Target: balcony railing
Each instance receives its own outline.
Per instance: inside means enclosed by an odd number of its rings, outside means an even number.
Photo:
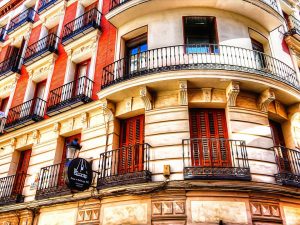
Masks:
[[[5,27],[6,26],[0,28],[0,42],[4,42],[6,40],[4,38],[6,30],[5,31]]]
[[[125,146],[115,150],[110,151],[100,154],[99,169],[98,179],[97,184],[98,189],[115,186],[129,184],[143,183],[146,182],[151,181],[151,172],[149,171],[150,151],[150,146],[147,144],[136,144],[129,146]]]
[[[292,35],[296,34],[300,35],[300,21],[294,17],[295,16],[290,15],[288,21],[287,20],[289,31],[284,35]]]
[[[40,40],[27,47],[24,59],[24,63],[25,65],[29,65],[51,53],[57,53],[57,45],[59,38],[57,35],[53,34],[49,34]]]
[[[37,190],[35,198],[40,199],[69,194],[70,190],[67,186],[65,181],[66,177],[65,170],[65,162],[53,165],[41,168]]]
[[[42,99],[38,98],[34,98],[34,99],[28,101],[22,104],[17,106],[10,109],[8,114],[5,127],[5,131],[9,131],[23,127],[36,122],[40,121],[44,119],[44,115],[46,104],[46,102]]]
[[[223,139],[209,138],[197,138],[193,139],[184,139],[182,143],[183,147],[183,154],[184,176],[185,179],[206,179],[208,180],[213,179],[242,180],[251,180],[250,170],[248,160],[248,158],[245,141]]]
[[[52,116],[63,112],[68,110],[72,108],[78,107],[78,106],[92,101],[92,94],[93,86],[94,82],[88,78],[84,76],[76,80],[68,83],[62,86],[51,91],[50,92],[48,100],[47,113],[47,115]]]
[[[98,29],[100,30],[101,14],[96,8],[93,8],[74,20],[70,22],[65,25],[63,31],[62,42],[63,44],[67,44],[85,35],[93,30]]]
[[[277,183],[284,185],[295,186],[300,188],[300,150],[295,150],[291,149],[281,146],[275,146],[273,149],[275,153],[276,162],[278,167],[278,172],[279,173],[275,174],[275,179]]]
[[[187,45],[173,46],[154,49],[139,53],[126,58],[121,59],[103,68],[102,83],[102,89],[117,83],[140,76],[167,71],[186,70],[226,70],[253,73],[283,82],[295,88],[299,89],[299,84],[296,73],[293,69],[284,63],[276,59],[261,52],[232,46],[224,46],[213,44],[203,44],[199,45]]]
[[[109,9],[110,11],[132,0],[110,0],[110,9]],[[278,6],[276,0],[258,0],[266,4],[271,7],[275,10],[278,11]]]
[[[25,181],[26,177],[26,173],[18,173],[15,175],[9,176],[1,178],[0,179],[0,205],[3,205],[13,203],[19,203],[24,201],[24,197],[22,194]]]
[[[40,0],[39,3],[38,9],[38,13],[40,13],[51,7],[55,5],[59,2],[61,1],[59,0]]]
[[[0,63],[0,80],[6,77],[7,76],[11,75],[13,73],[19,73],[20,71],[19,66],[21,58],[20,55],[14,55],[16,56],[11,56],[11,57],[5,60]]]
[[[34,22],[34,18],[35,12],[33,8],[28,8],[28,9],[24,11],[12,19],[10,22],[7,32],[10,33],[23,25],[28,22]]]

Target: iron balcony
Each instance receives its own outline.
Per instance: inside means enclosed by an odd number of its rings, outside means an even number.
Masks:
[[[278,172],[279,173],[275,174],[275,179],[278,184],[290,186],[294,186],[300,188],[300,151],[298,150],[290,149],[283,146],[275,146],[271,149],[273,149],[275,153],[275,157],[278,168]]]
[[[47,115],[52,116],[66,111],[70,109],[92,101],[92,96],[93,86],[94,82],[85,76],[83,76],[76,80],[68,83],[62,86],[51,91],[50,90],[48,101],[47,111]]]
[[[99,170],[97,184],[97,189],[101,189],[121,185],[143,183],[151,181],[151,173],[149,169],[150,155],[150,144],[136,144],[134,145],[126,146],[110,151],[100,154],[99,166]]]
[[[52,53],[58,53],[57,46],[59,38],[57,35],[53,34],[49,34],[40,40],[34,43],[27,47],[24,58],[24,60],[23,64],[27,66]]]
[[[40,172],[38,184],[35,198],[38,199],[36,200],[41,199],[58,196],[69,194],[71,193],[70,189],[67,186],[65,181],[66,177],[65,166],[65,162],[60,163],[49,166],[43,167]]]
[[[184,139],[182,143],[183,151],[184,179],[191,180],[189,179],[212,180],[251,180],[250,169],[245,141],[213,138],[196,138],[192,139]]]
[[[62,1],[60,0],[40,0],[39,3],[38,9],[38,13],[40,14],[46,10],[50,9],[52,7]]]
[[[10,21],[9,26],[7,30],[8,33],[10,33],[19,28],[22,26],[23,26],[29,22],[29,23],[33,23],[34,22],[34,18],[35,12],[33,8],[28,8],[28,9],[24,11],[15,17]]]
[[[283,82],[299,90],[300,88],[296,73],[293,69],[284,63],[264,53],[248,49],[237,47],[213,44],[200,44],[198,45],[183,45],[164,47],[150,50],[143,52],[124,58],[104,67],[102,77],[102,89],[121,82],[141,76],[169,71],[188,70],[218,70],[237,71],[241,72],[252,73]]]
[[[96,8],[93,8],[85,13],[74,20],[68,23],[64,26],[62,38],[62,43],[63,45],[67,45],[69,43],[74,41],[96,29],[100,30],[101,14]]]
[[[24,185],[26,177],[26,173],[17,173],[17,174],[10,176],[0,178],[0,205],[3,205],[16,203],[20,203],[24,201],[24,195],[22,195]]]
[[[8,132],[31,124],[40,121],[44,119],[44,114],[46,105],[46,101],[42,99],[38,98],[34,98],[34,99],[28,101],[21,104],[10,109],[7,117],[6,122],[4,129],[4,130]]]
[[[0,63],[0,80],[3,79],[8,76],[12,75],[14,73],[19,73],[20,71],[19,65],[20,63],[21,58],[20,55],[17,54],[10,57],[11,58],[6,59]]]

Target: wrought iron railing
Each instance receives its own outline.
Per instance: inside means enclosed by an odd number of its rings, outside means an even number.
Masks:
[[[0,80],[2,76],[3,78],[4,76],[4,75],[10,72],[19,72],[19,64],[21,59],[20,55],[19,55],[15,54],[17,55],[12,56],[9,58],[5,60],[0,63]]]
[[[293,69],[284,63],[272,57],[261,52],[243,48],[230,46],[225,46],[214,44],[201,44],[197,45],[184,45],[164,47],[150,50],[136,54],[126,58],[121,59],[103,68],[102,83],[102,88],[139,76],[167,71],[182,70],[193,70],[197,69],[214,70],[226,70],[239,71],[253,73],[263,76],[281,81],[294,87],[299,89],[299,84],[296,73]]]
[[[299,34],[300,36],[300,21],[294,17],[295,16],[290,15],[288,21],[287,20],[289,31],[284,35],[288,35]]]
[[[38,9],[38,13],[40,13],[45,10],[52,6],[53,5],[54,5],[60,0],[40,0],[39,3]]]
[[[33,60],[37,58],[37,57],[41,57],[44,56],[45,53],[50,52],[56,52],[57,50],[57,45],[59,38],[57,35],[52,33],[48,35],[36,42],[27,47],[24,58],[24,64],[28,63],[28,62]]]
[[[63,163],[56,164],[49,166],[41,168],[39,176],[39,178],[36,195],[36,199],[39,199],[51,197],[65,194],[70,192],[66,184],[66,179],[65,162],[61,162]]]
[[[62,38],[62,43],[63,43],[70,39],[79,34],[86,34],[85,32],[89,30],[91,28],[100,29],[101,16],[101,12],[96,9],[98,8],[93,8],[85,13],[74,20],[68,23],[64,26]]]
[[[76,80],[68,83],[49,92],[47,111],[49,112],[50,111],[55,110],[58,108],[65,107],[77,101],[90,102],[92,98],[93,84],[95,83],[90,79],[85,76],[83,76]]]
[[[9,34],[11,32],[20,26],[27,22],[34,22],[34,18],[35,12],[33,8],[28,8],[28,9],[24,11],[12,19],[10,22],[8,29],[7,30]]]
[[[10,128],[27,122],[31,120],[35,122],[42,120],[44,118],[44,114],[46,105],[46,101],[42,99],[38,98],[34,98],[34,99],[27,101],[20,105],[14,107],[9,110],[6,122],[5,128],[6,130]]]
[[[0,40],[2,43],[5,39],[4,38],[6,30],[4,25],[3,27],[0,28]]]
[[[278,172],[279,173],[275,174],[275,179],[277,183],[285,185],[291,185],[295,186],[300,187],[300,150],[296,150],[287,148],[283,146],[274,146],[273,149],[275,153],[275,157],[278,168]]]
[[[0,179],[0,205],[4,204],[13,203],[17,203],[22,202],[24,201],[24,197],[22,194],[25,182],[26,177],[26,173],[18,173],[15,175],[9,176],[1,178]]]
[[[192,139],[185,139],[182,141],[183,151],[183,155],[184,175],[185,179],[229,179],[250,180],[251,178],[247,152],[245,141],[224,139],[210,138],[196,138]]]
[[[151,173],[149,169],[150,155],[150,145],[146,144],[136,144],[134,145],[126,146],[110,151],[100,154],[98,180],[97,185],[98,189],[114,186],[127,184],[140,183],[144,182],[151,181]]]
[[[109,9],[110,11],[132,0],[110,0],[110,7]],[[278,11],[278,6],[276,0],[258,0],[266,4],[271,7],[275,10]]]

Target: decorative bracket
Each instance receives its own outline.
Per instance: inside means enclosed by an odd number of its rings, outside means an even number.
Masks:
[[[152,110],[153,107],[152,102],[152,97],[146,86],[142,87],[140,89],[140,96],[143,101],[145,106],[145,110],[147,111]]]
[[[110,102],[106,99],[102,99],[100,103],[100,107],[102,108],[104,113],[108,118],[107,122],[113,121],[114,118],[115,106],[114,104]]]
[[[236,100],[238,95],[240,91],[239,83],[235,81],[232,81],[228,86],[226,89],[226,96],[229,108],[230,107],[235,107],[236,105]]]
[[[187,82],[186,80],[184,81],[179,81],[179,97],[178,99],[179,105],[186,106],[188,105],[188,93]]]
[[[212,98],[212,88],[202,88],[203,100],[203,102],[211,102]]]
[[[264,112],[268,112],[268,107],[271,102],[275,100],[275,94],[273,90],[271,89],[266,89],[266,90],[262,92],[258,99],[258,100],[257,104],[259,109]]]

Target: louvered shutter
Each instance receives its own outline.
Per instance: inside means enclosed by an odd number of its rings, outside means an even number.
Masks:
[[[139,171],[143,169],[143,148],[144,138],[144,114],[136,117],[130,118],[121,122],[121,129],[120,146],[119,159],[120,157],[119,164],[119,173],[124,173],[128,172]]]
[[[230,150],[228,140],[227,142],[228,136],[225,114],[224,110],[218,109],[191,109],[190,112],[191,151],[191,153],[193,166],[228,166],[231,164],[230,157]]]
[[[24,186],[28,168],[31,154],[31,150],[28,150],[20,152],[20,156],[17,169],[16,176],[14,182],[13,188],[12,190],[13,194],[18,194],[23,191],[22,190]]]

